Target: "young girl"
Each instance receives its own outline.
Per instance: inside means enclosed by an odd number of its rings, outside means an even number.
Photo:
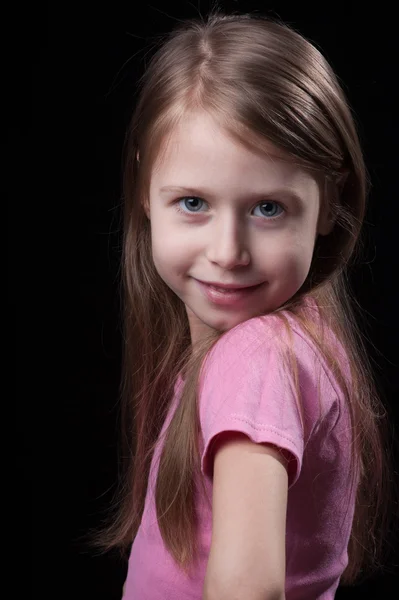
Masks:
[[[128,462],[113,523],[101,540],[106,547],[131,547],[124,600],[206,600],[331,599],[340,583],[352,583],[378,560],[376,517],[384,517],[389,470],[378,400],[346,286],[346,271],[355,252],[365,211],[366,185],[365,166],[350,109],[333,71],[318,50],[291,27],[266,18],[247,15],[226,16],[215,11],[204,21],[183,22],[155,54],[144,76],[128,139],[125,178],[124,269],[125,291],[125,363],[123,420]]]

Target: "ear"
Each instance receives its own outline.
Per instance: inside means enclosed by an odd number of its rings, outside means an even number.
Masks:
[[[142,205],[144,211],[148,219],[150,220],[150,209],[149,204],[146,200],[146,202],[143,202]]]
[[[336,218],[336,213],[332,209],[333,206],[337,207],[340,203],[340,195],[349,174],[349,170],[343,170],[339,178],[333,181],[325,180],[323,188],[323,192],[320,199],[320,210],[317,228],[317,233],[324,236],[330,234],[335,224]]]
[[[333,229],[335,221],[332,211],[332,206],[334,198],[334,195],[337,196],[336,189],[332,182],[325,178],[323,183],[320,187],[320,204],[318,221],[317,226],[317,234],[324,236],[329,234]]]
[[[321,206],[317,228],[317,233],[320,235],[325,236],[331,233],[335,223],[335,219],[332,212],[328,206]]]
[[[142,205],[144,211],[148,219],[150,220],[150,208],[148,202],[143,202]],[[136,159],[138,163],[140,163],[139,152],[138,150],[136,154]]]

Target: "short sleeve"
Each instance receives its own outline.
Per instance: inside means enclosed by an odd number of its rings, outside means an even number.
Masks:
[[[199,414],[204,446],[201,458],[201,472],[212,480],[213,474],[213,459],[212,444],[220,433],[227,431],[244,432],[254,443],[268,443],[277,446],[289,460],[288,469],[289,487],[295,484],[301,472],[305,442],[305,430],[312,429],[320,415],[316,391],[323,392],[323,385],[315,381],[317,362],[314,351],[304,338],[293,331],[289,342],[285,337],[284,326],[277,318],[257,317],[243,323],[226,333],[211,350],[204,362],[200,378],[199,395]],[[291,344],[298,368],[290,367],[290,360],[284,359],[284,350],[287,341]],[[302,407],[298,406],[297,389]]]

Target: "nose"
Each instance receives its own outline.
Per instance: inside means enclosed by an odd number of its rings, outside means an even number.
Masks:
[[[230,270],[235,267],[248,265],[250,261],[250,253],[248,249],[247,238],[246,233],[234,217],[229,220],[225,220],[216,227],[212,229],[211,234],[212,237],[208,244],[207,253],[207,257],[210,262],[216,263],[226,270]]]

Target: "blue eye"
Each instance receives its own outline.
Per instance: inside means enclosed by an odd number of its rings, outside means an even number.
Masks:
[[[272,219],[277,217],[284,212],[284,209],[279,204],[274,201],[266,201],[256,205],[263,208],[261,209],[264,210],[264,214],[261,215],[263,216],[267,216]],[[282,211],[277,213],[276,215],[275,209]]]
[[[176,206],[178,211],[184,213],[185,211],[181,209],[179,205],[181,201],[189,200],[194,201],[194,205],[199,203],[197,202],[203,202],[202,198],[194,197],[189,196],[191,197],[186,197],[180,198],[177,202]],[[196,206],[192,206],[190,207],[194,209],[193,212],[198,212],[198,208]]]
[[[205,202],[202,198],[197,197],[193,196],[187,196],[178,199],[174,205],[177,211],[182,214],[187,215],[193,215],[196,213],[201,212],[197,204]],[[268,200],[269,201],[264,201],[258,204],[257,207],[262,207],[263,214],[260,216],[269,217],[265,220],[270,220],[279,218],[281,214],[285,212],[285,210],[281,205],[274,201]],[[184,203],[186,209],[189,207],[194,210],[186,210],[182,209],[180,203]],[[191,206],[186,204],[186,200],[192,201]],[[276,209],[281,212],[276,213]]]

